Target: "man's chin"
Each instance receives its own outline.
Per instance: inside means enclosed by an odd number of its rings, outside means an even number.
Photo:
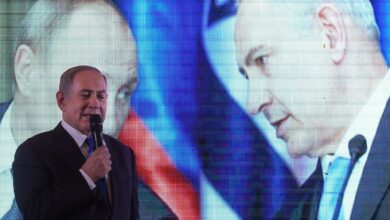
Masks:
[[[304,146],[296,144],[297,143],[287,142],[287,147],[288,153],[292,158],[296,159],[301,157],[307,155],[307,151]]]
[[[288,152],[291,157],[295,159],[299,158],[303,156],[306,156],[310,158],[315,158],[319,156],[318,153],[319,152],[312,152],[313,149],[309,148],[306,146],[296,146],[288,145]]]
[[[299,153],[288,151],[291,158],[296,159],[300,158],[301,157],[305,155],[301,153]]]
[[[82,133],[87,136],[90,136],[91,134],[90,130],[89,129],[87,130],[88,129],[84,129],[80,131]]]
[[[87,135],[91,134],[90,133],[90,124],[88,119],[88,122],[84,122],[82,125],[82,126],[79,127],[79,131],[84,134]]]

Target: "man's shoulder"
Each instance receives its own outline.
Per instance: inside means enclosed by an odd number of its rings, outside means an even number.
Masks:
[[[21,144],[19,146],[16,153],[21,152],[41,151],[45,151],[50,150],[46,148],[52,148],[53,143],[54,144],[58,144],[58,140],[55,139],[55,133],[58,132],[58,125],[57,127],[51,130],[39,133],[27,139]],[[60,134],[56,136],[63,136],[62,133]]]
[[[25,140],[18,148],[23,148],[26,146],[46,146],[45,144],[50,141],[51,141],[51,135],[52,131],[47,131],[35,135]]]
[[[47,156],[47,154],[51,154],[55,151],[49,149],[54,144],[49,144],[51,139],[51,135],[50,132],[52,131],[48,131],[33,136],[24,141],[21,145],[19,145],[15,153],[14,159],[14,163],[28,163],[34,161],[34,163],[38,161],[37,158],[41,158]]]

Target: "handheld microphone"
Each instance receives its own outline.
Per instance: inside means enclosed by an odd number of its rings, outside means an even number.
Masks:
[[[91,114],[90,117],[90,128],[94,141],[95,146],[98,147],[102,146],[103,145],[103,141],[102,130],[103,129],[101,116],[98,114]]]
[[[351,174],[354,167],[359,158],[365,153],[367,149],[367,145],[365,137],[359,134],[358,134],[349,141],[348,145],[349,151],[351,158],[346,176],[339,194],[334,213],[333,218],[333,220],[337,220],[338,219],[344,194],[344,192]]]
[[[91,114],[90,117],[90,128],[94,141],[95,147],[99,147],[103,145],[103,140],[102,129],[103,129],[101,116],[97,114]],[[97,181],[96,180],[96,184],[102,194],[105,203],[109,206],[109,197],[107,185],[105,176]]]
[[[357,135],[349,141],[349,150],[351,158],[351,162],[354,163],[365,153],[367,149],[367,145],[365,137],[359,134],[360,135]]]

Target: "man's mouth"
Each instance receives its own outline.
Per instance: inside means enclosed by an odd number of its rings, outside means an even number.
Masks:
[[[89,120],[90,116],[90,115],[94,114],[98,114],[96,113],[85,113],[80,115],[82,116],[80,117],[85,118]],[[99,115],[100,115],[100,114],[99,113]]]

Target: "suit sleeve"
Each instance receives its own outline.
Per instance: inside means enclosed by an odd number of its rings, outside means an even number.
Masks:
[[[43,158],[46,154],[40,153],[36,144],[27,141],[19,147],[15,155],[15,159],[12,167],[13,171],[15,198],[18,205],[23,215],[25,220],[34,219],[60,219],[69,217],[73,214],[81,211],[90,205],[94,198],[94,191],[91,191],[80,173],[76,170],[59,179],[54,177],[57,174],[55,168],[51,167],[45,161],[55,160],[55,158]]]

